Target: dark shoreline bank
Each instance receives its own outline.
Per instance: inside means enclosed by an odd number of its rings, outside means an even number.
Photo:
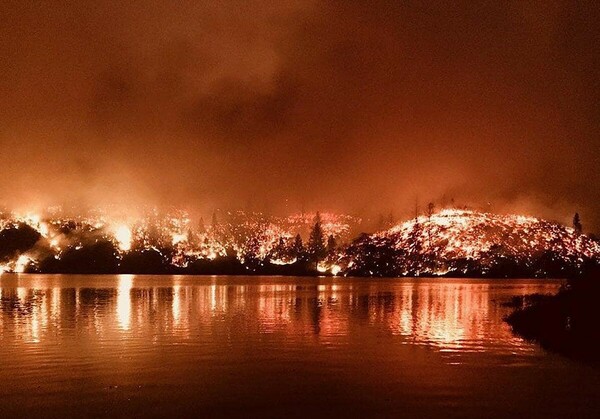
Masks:
[[[594,268],[583,274],[569,279],[556,295],[542,295],[536,294],[513,300],[513,305],[517,309],[504,319],[511,327],[513,332],[531,341],[539,343],[544,349],[564,355],[572,359],[595,365],[600,367],[600,353],[597,348],[600,341],[600,305],[598,301],[600,294],[600,269]]]

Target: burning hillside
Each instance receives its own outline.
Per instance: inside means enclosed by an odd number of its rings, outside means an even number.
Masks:
[[[73,219],[55,214],[51,216],[4,214],[0,217],[0,272],[103,273],[168,273],[313,275],[322,274],[370,276],[426,276],[563,277],[579,271],[587,264],[600,260],[600,244],[570,228],[536,218],[516,215],[501,215],[454,209],[446,209],[428,216],[421,216],[372,235],[364,234],[349,244],[352,232],[360,225],[360,219],[345,215],[330,214],[298,214],[287,217],[274,217],[259,213],[232,212],[214,216],[211,225],[205,226],[203,220],[194,220],[184,211],[176,210],[160,213],[154,210],[137,219],[114,218],[101,214]]]
[[[31,214],[0,213],[0,272],[63,272],[92,273],[96,272],[157,273],[254,273],[258,270],[273,273],[283,273],[283,266],[297,264],[296,271],[304,273],[309,265],[316,273],[316,263],[309,264],[310,254],[308,239],[311,230],[318,218],[323,235],[321,242],[341,243],[350,239],[350,232],[362,221],[354,217],[329,213],[296,214],[288,217],[275,217],[260,213],[228,212],[213,216],[212,224],[206,226],[202,219],[193,221],[187,212],[176,209],[160,212],[152,208],[140,217],[111,217],[99,210],[85,217],[68,217],[56,211],[45,215]],[[334,255],[331,250],[326,256]]]
[[[349,275],[401,276],[405,275],[502,276],[563,276],[579,270],[587,263],[599,261],[600,255],[600,244],[568,227],[531,217],[516,215],[500,215],[467,210],[445,209],[440,212],[406,221],[388,230],[369,236],[364,236],[350,246],[341,262],[344,272]]]

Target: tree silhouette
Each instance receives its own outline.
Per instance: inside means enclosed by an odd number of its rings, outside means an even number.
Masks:
[[[297,259],[298,260],[303,260],[305,257],[305,250],[303,242],[300,234],[297,234],[295,237],[292,250],[294,255]]]
[[[389,228],[390,228],[394,227],[395,223],[395,218],[392,212],[391,211],[388,215],[387,223],[388,227]]]
[[[434,212],[435,206],[436,205],[432,202],[430,202],[427,207],[427,214],[430,221],[431,219],[431,218]]]
[[[315,223],[310,233],[308,244],[308,252],[309,256],[313,262],[317,263],[326,256],[326,249],[325,244],[324,233],[322,228],[320,214],[317,212],[315,219]]]
[[[582,233],[582,230],[583,228],[581,223],[579,214],[576,212],[573,218],[573,226],[575,230],[578,234]]]
[[[186,241],[191,244],[196,244],[199,240],[199,235],[195,233],[197,232],[191,227],[189,227],[187,233],[187,237]]]
[[[330,234],[327,240],[326,252],[328,256],[332,256],[334,254],[337,247],[337,243],[334,236]]]
[[[411,275],[418,275],[421,269],[422,265],[422,252],[423,248],[422,241],[422,237],[423,227],[417,220],[413,226],[413,227],[409,233],[408,240],[408,249],[406,249],[407,266],[409,267],[409,272],[411,272]]]
[[[243,247],[243,263],[249,270],[256,271],[262,263],[260,256],[261,240],[257,235],[253,235],[247,239]]]
[[[432,233],[431,229],[432,229],[431,219],[434,212],[435,206],[433,202],[430,202],[427,207],[428,225],[428,241],[429,251],[431,251],[432,245]]]
[[[205,225],[205,223],[203,217],[201,217],[198,223],[198,233],[201,234],[205,234],[207,231]]]

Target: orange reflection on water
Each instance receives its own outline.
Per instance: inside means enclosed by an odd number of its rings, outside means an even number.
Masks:
[[[156,343],[168,343],[176,341],[200,341],[204,338],[223,339],[241,342],[264,335],[277,335],[290,343],[306,341],[329,345],[343,344],[351,337],[382,334],[397,337],[398,343],[419,345],[453,353],[491,351],[510,354],[533,350],[533,346],[514,336],[501,318],[510,310],[500,304],[513,296],[539,292],[555,292],[559,284],[555,282],[508,281],[384,280],[303,279],[296,282],[283,279],[281,284],[271,279],[251,278],[247,279],[153,278],[123,275],[112,277],[57,278],[45,282],[43,276],[15,277],[1,276],[0,281],[0,329],[4,341],[13,337],[27,343],[44,343],[53,341],[74,329],[85,339],[99,342],[127,340],[125,333]]]
[[[127,330],[130,329],[132,308],[131,297],[131,291],[133,284],[133,277],[129,275],[120,275],[118,279],[117,301],[116,308],[117,319],[121,329]]]
[[[177,324],[180,322],[181,318],[181,286],[177,285],[173,285],[173,293],[172,312],[174,323]]]

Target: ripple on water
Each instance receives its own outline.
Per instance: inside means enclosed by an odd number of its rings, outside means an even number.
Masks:
[[[368,406],[370,400],[383,407],[397,399],[427,399],[431,404],[460,400],[466,385],[474,396],[483,384],[465,371],[485,369],[498,380],[511,380],[502,371],[521,372],[528,368],[559,368],[546,362],[548,356],[535,345],[514,336],[502,319],[509,309],[500,304],[516,295],[556,291],[560,283],[535,281],[316,279],[149,277],[54,277],[46,283],[44,276],[35,276],[35,281],[0,278],[0,397],[17,402],[26,393],[61,404],[55,397],[77,398],[93,407],[109,396],[98,391],[112,391],[112,397],[143,398],[156,406],[193,395],[197,403],[224,405],[228,395],[251,404],[267,391],[277,399],[291,403],[302,394],[312,394],[315,401],[328,391],[338,401],[360,400]]]

